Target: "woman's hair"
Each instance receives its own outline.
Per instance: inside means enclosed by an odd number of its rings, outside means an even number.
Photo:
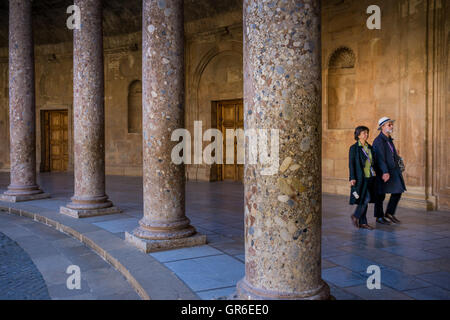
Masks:
[[[358,138],[361,133],[361,132],[366,131],[369,133],[369,128],[365,126],[359,126],[355,128],[354,137],[357,142],[360,139]]]

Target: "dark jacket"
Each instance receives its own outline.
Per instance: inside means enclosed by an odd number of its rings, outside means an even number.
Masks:
[[[355,186],[351,189],[350,196],[350,204],[359,204],[366,196],[367,192],[371,193],[370,194],[370,203],[375,203],[376,195],[374,183],[369,184],[369,180],[365,178],[364,173],[364,169],[365,163],[367,159],[363,151],[363,147],[356,143],[350,147],[349,152],[349,171],[350,175],[349,180],[356,180]],[[375,162],[372,146],[368,144],[369,149],[372,151],[372,158]],[[360,198],[356,199],[353,194],[353,191],[356,191]]]
[[[377,176],[377,190],[379,194],[394,193],[401,193],[407,190],[406,188],[402,174],[397,162],[398,156],[397,152],[393,143],[392,138],[388,137],[381,132],[375,139],[373,143],[373,147],[376,165],[375,168]],[[389,172],[390,178],[386,183],[382,180],[382,175]],[[393,153],[388,143],[390,143],[394,151]]]

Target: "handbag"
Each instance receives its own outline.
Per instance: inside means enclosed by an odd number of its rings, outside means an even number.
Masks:
[[[394,162],[396,163],[399,168],[401,172],[404,172],[406,167],[404,162],[403,158],[398,155],[396,151],[395,153],[393,146],[388,142],[387,143],[393,154]]]

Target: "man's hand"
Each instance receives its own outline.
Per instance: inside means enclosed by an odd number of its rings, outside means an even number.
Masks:
[[[389,173],[386,173],[382,175],[382,180],[386,183],[390,178],[390,177]]]
[[[352,185],[353,187],[356,183],[356,180],[350,180],[351,187]]]

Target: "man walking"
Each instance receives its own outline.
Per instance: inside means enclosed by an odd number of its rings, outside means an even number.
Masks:
[[[378,199],[375,203],[375,216],[377,223],[383,224],[400,223],[400,221],[396,218],[395,213],[397,206],[403,192],[407,191],[399,164],[399,157],[396,150],[391,136],[394,126],[394,121],[387,117],[382,117],[378,123],[378,128],[381,132],[373,142],[373,148],[377,166],[376,167]],[[391,196],[384,215],[383,211],[383,204],[386,193],[390,193]]]

